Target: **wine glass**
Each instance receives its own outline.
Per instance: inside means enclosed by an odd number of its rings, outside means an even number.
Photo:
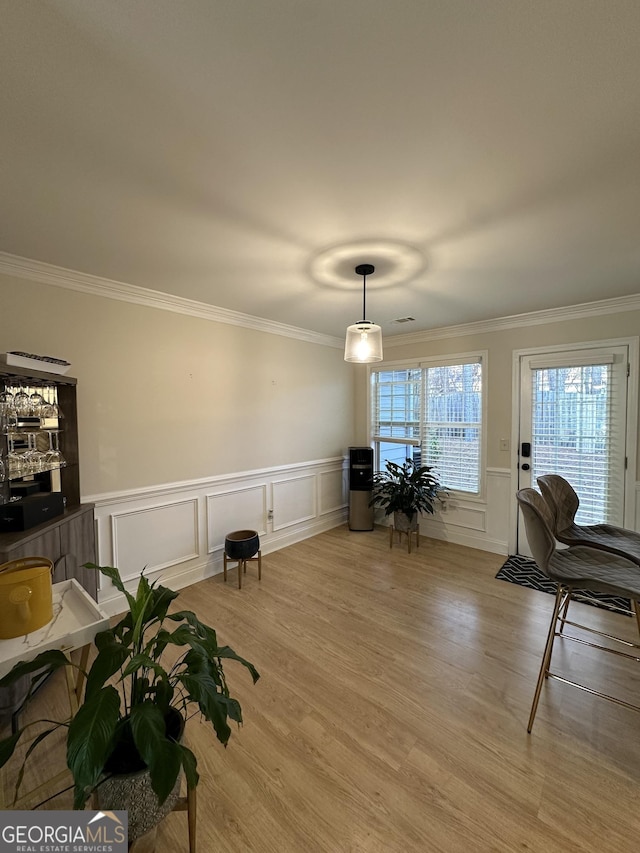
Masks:
[[[23,457],[25,466],[29,473],[37,473],[45,470],[45,465],[47,461],[47,452],[43,451],[38,448],[37,433],[27,433],[28,448]]]
[[[14,407],[18,416],[29,416],[31,411],[31,406],[30,395],[21,387],[14,395]]]
[[[40,413],[43,421],[53,419],[58,420],[63,416],[57,401],[56,388],[48,386],[48,387],[42,391],[47,395]]]
[[[14,400],[14,396],[10,390],[6,389],[0,393],[0,414],[7,414],[8,411],[15,408]]]
[[[66,462],[59,448],[59,430],[49,430],[49,448],[46,453],[44,463],[49,469],[61,468],[65,466]]]
[[[28,473],[23,454],[15,450],[14,438],[9,437],[8,442],[8,454],[7,458],[8,468],[8,475],[9,479],[17,479]]]
[[[42,409],[45,404],[44,398],[40,392],[35,391],[30,394],[30,410],[32,415],[37,416],[41,416]]]
[[[0,393],[0,427],[3,432],[7,432],[16,426],[17,417],[15,409],[13,393],[10,390],[6,389]]]

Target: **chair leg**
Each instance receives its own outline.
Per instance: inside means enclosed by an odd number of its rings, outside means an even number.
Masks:
[[[238,589],[242,589],[242,579],[243,561],[239,559],[237,569],[238,567]]]
[[[567,617],[569,606],[571,600],[571,596],[567,595],[564,605],[562,608],[562,612],[560,616],[560,626],[559,633],[563,632],[565,624]]]
[[[261,557],[261,552],[259,549],[258,554],[258,579],[261,580],[261,572],[262,568]]]
[[[563,586],[559,590],[561,601],[559,609],[562,613],[562,616],[559,611],[556,616],[556,623],[562,619],[566,619],[566,616],[571,599],[571,590]],[[548,679],[550,668],[552,655],[554,646],[555,636],[560,636],[564,625],[561,621],[560,629],[556,629],[552,635],[547,657],[544,675],[545,679]]]
[[[555,634],[556,624],[560,609],[563,603],[563,589],[559,584],[556,597],[542,660],[527,728],[527,732],[531,733],[536,713],[543,684],[550,665],[551,656]]]
[[[228,558],[226,552],[224,552],[223,555],[223,572],[224,582],[227,582],[227,564]]]

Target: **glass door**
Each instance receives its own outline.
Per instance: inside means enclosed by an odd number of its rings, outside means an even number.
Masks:
[[[518,488],[536,487],[537,477],[549,473],[558,474],[570,482],[581,500],[576,520],[582,524],[609,522],[623,527],[625,506],[628,346],[607,349],[591,349],[522,356],[520,362],[520,428]],[[518,527],[518,553],[531,556],[520,517]]]

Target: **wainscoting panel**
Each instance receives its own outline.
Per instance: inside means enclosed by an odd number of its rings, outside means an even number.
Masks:
[[[342,456],[330,459],[235,474],[115,494],[83,497],[96,505],[97,557],[99,564],[118,565],[131,590],[135,587],[139,572],[146,565],[148,575],[178,589],[222,571],[223,537],[233,529],[247,528],[259,530],[262,556],[346,522],[347,515],[347,462]],[[421,519],[421,534],[503,555],[508,552],[509,520],[513,497],[509,469],[489,469],[486,473],[486,496],[476,501],[451,498],[445,510]],[[122,599],[103,577],[99,598],[101,604],[110,613],[120,612]],[[382,515],[378,515],[377,523],[389,523]]]
[[[451,501],[448,505],[446,512],[441,510],[440,513],[447,526],[455,526],[470,530],[481,532],[485,532],[486,528],[486,507],[481,507],[467,506]]]
[[[224,548],[225,536],[230,532],[240,529],[247,529],[256,530],[261,537],[266,533],[267,510],[267,485],[263,483],[256,485],[222,492],[206,496],[208,554]]]
[[[316,485],[316,475],[287,478],[273,481],[272,486],[272,504],[274,516],[274,530],[278,530],[308,521],[314,518],[317,514]]]
[[[510,469],[491,468],[486,470],[486,499],[474,501],[455,496],[448,501],[444,510],[438,509],[434,516],[423,516],[420,525],[421,533],[428,536],[504,555],[508,553],[509,520],[510,514]]]
[[[112,547],[114,559],[124,580],[138,575],[145,566],[151,572],[191,560],[198,556],[198,507],[196,498],[188,498],[184,500],[169,502],[153,507],[131,509],[112,514]]]
[[[346,485],[346,472],[339,470],[332,470],[334,471],[321,472],[318,477],[318,498],[319,514],[322,515],[339,510],[344,506],[344,496],[347,490]]]
[[[225,534],[233,530],[246,528],[258,530],[263,555],[344,523],[347,517],[346,458],[340,457],[233,474],[103,495],[83,496],[83,501],[95,503],[97,556],[98,564],[118,566],[129,589],[134,589],[140,572],[147,565],[147,576],[177,589],[221,572]],[[122,610],[122,598],[105,578],[101,578],[100,603],[110,614]]]

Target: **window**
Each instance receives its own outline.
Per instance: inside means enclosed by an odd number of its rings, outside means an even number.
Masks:
[[[427,464],[435,468],[443,485],[452,490],[477,495],[481,490],[481,456],[483,433],[482,360],[480,356],[465,357],[457,356],[454,363],[439,362],[425,363],[418,367],[388,370],[373,370],[371,374],[372,428],[376,470],[382,470],[387,460],[401,462],[409,456],[418,464]]]
[[[532,425],[531,434],[532,448],[531,469],[533,478],[549,472],[559,473],[571,483],[580,496],[580,504],[576,520],[580,524],[594,524],[621,518],[623,501],[622,486],[624,479],[624,428],[626,424],[626,414],[621,404],[626,384],[627,352],[623,355],[599,356],[598,363],[563,366],[532,366]]]
[[[376,470],[382,470],[388,460],[401,464],[408,456],[412,456],[417,463],[420,459],[421,420],[421,399],[422,371],[418,368],[401,370],[376,370],[371,373],[372,389],[372,433],[374,442]]]

